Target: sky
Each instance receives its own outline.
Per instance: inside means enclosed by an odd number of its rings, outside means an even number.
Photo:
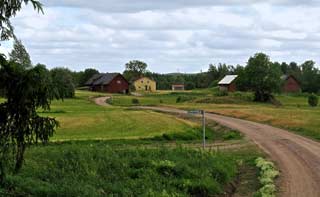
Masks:
[[[287,62],[294,61],[301,63],[310,59],[320,63],[320,1],[316,0],[227,0],[90,0],[42,0],[44,7],[44,14],[39,14],[32,10],[31,6],[25,7],[12,21],[17,36],[21,39],[28,51],[34,64],[39,63],[46,64],[48,68],[59,67],[67,67],[72,70],[82,70],[86,68],[95,68],[103,72],[122,72],[126,62],[137,59],[147,62],[149,71],[163,73],[179,72],[188,73],[206,71],[210,64],[226,63],[234,65],[238,64],[245,65],[249,57],[258,52],[263,52],[269,55],[272,61]],[[0,51],[10,51],[12,43],[8,42],[0,45]]]

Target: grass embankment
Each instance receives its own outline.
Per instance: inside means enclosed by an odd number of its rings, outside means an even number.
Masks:
[[[119,146],[110,145],[107,141],[95,142],[73,142],[55,143],[48,146],[34,146],[26,152],[26,163],[19,174],[7,177],[6,191],[0,189],[0,194],[6,195],[23,196],[117,196],[187,196],[191,195],[200,196],[210,196],[227,192],[232,193],[236,192],[245,196],[251,196],[259,187],[254,166],[254,160],[259,154],[254,149],[220,153],[216,152],[205,152],[196,150],[180,148],[161,148],[153,149],[140,146],[127,149],[125,145]]]
[[[253,97],[250,93],[242,93],[238,92],[230,94],[227,96],[218,95],[216,89],[207,89],[203,90],[199,90],[175,93],[166,91],[164,92],[149,94],[142,97],[122,96],[115,96],[113,100],[113,105],[133,105],[131,102],[132,98],[137,98],[140,102],[141,105],[162,105],[175,107],[183,109],[203,109],[209,112],[221,114],[249,120],[268,124],[290,130],[302,135],[315,139],[320,140],[320,106],[316,107],[311,107],[308,105],[306,96],[280,95],[275,96],[282,104],[282,106],[275,106],[271,104],[256,103],[251,101]],[[181,97],[183,101],[176,103],[178,97]]]

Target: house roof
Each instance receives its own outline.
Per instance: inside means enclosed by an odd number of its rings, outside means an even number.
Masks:
[[[222,80],[218,82],[218,85],[229,85],[230,84],[236,79],[238,75],[226,75]]]
[[[91,78],[84,84],[88,86],[93,85],[106,85],[110,83],[115,77],[119,75],[119,73],[105,73],[101,74],[96,74],[91,77]]]
[[[286,81],[287,80],[291,77],[300,84],[300,82],[295,76],[288,74],[290,75],[283,75],[279,78],[283,81]]]

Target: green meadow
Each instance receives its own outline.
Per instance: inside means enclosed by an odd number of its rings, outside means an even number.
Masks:
[[[52,102],[50,111],[38,110],[42,116],[56,117],[61,124],[48,145],[31,145],[26,152],[24,166],[18,174],[11,174],[7,176],[5,185],[0,188],[0,196],[208,196],[225,195],[252,196],[260,187],[257,177],[257,169],[253,161],[262,154],[254,145],[247,143],[237,131],[232,131],[209,121],[206,126],[208,145],[215,142],[224,143],[227,147],[228,143],[239,143],[246,145],[230,149],[221,150],[213,149],[206,151],[201,150],[201,123],[200,119],[140,110],[124,107],[132,105],[128,103],[122,106],[98,106],[92,102],[92,97],[105,96],[105,94],[77,91],[75,98],[56,101]],[[164,100],[174,104],[174,99],[172,95],[162,95]],[[116,97],[125,100],[132,99],[127,96],[116,95]],[[153,102],[154,96],[150,95],[148,102]]]
[[[140,105],[154,105],[169,106],[184,109],[203,109],[209,112],[245,119],[268,124],[278,127],[284,128],[302,135],[318,140],[320,140],[320,106],[314,107],[310,107],[307,102],[307,96],[301,95],[276,95],[276,98],[281,102],[282,106],[277,106],[267,103],[260,103],[252,102],[253,97],[251,93],[235,92],[225,96],[219,94],[216,89],[206,89],[202,90],[198,90],[181,92],[160,91],[156,93],[146,95],[142,97],[130,96],[122,96],[118,95],[114,96],[112,101],[113,105],[124,106],[131,106],[137,104],[132,104],[132,98],[138,99]],[[182,102],[176,102],[179,97],[181,98]]]

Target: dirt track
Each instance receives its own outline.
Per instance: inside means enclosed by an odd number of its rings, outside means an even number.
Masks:
[[[235,129],[243,133],[265,151],[277,164],[281,171],[280,184],[280,196],[287,197],[320,197],[320,143],[314,141],[298,135],[289,132],[285,130],[262,124],[244,120],[224,116],[213,114],[206,114],[206,118],[210,119],[230,128]],[[145,109],[177,113],[186,113],[186,111],[171,108],[159,107],[140,107],[141,109]]]

